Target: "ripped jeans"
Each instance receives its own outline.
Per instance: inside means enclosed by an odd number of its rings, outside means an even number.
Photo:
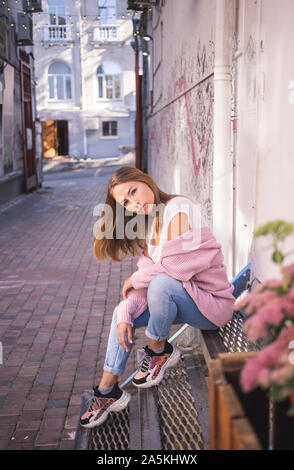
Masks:
[[[148,308],[134,321],[132,330],[133,338],[135,329],[146,325],[145,335],[151,339],[159,341],[167,338],[172,324],[184,324],[186,323],[199,329],[210,330],[218,329],[218,327],[207,319],[200,311],[191,297],[183,286],[181,281],[175,279],[165,274],[160,274],[153,277],[148,286],[147,295]],[[103,370],[119,376],[123,374],[131,350],[128,352],[119,344],[117,336],[117,306],[114,310]]]

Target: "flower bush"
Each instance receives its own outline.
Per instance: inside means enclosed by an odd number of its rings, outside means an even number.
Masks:
[[[243,392],[248,392],[259,386],[269,390],[269,397],[274,401],[283,400],[294,393],[294,264],[284,266],[284,261],[287,255],[282,253],[279,245],[283,242],[285,238],[293,232],[293,225],[280,220],[265,224],[254,233],[255,237],[268,235],[272,235],[274,250],[271,260],[280,265],[281,279],[271,279],[260,285],[253,291],[246,294],[244,298],[236,302],[235,309],[240,310],[245,310],[246,318],[243,328],[249,340],[253,342],[263,340],[264,347],[252,358],[246,362],[241,372],[240,383]],[[289,409],[288,414],[294,416],[294,405]]]

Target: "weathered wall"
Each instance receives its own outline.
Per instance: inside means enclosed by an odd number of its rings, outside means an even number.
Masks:
[[[22,178],[23,162],[22,135],[22,120],[20,78],[20,73],[18,53],[19,49],[16,43],[16,34],[17,14],[22,11],[22,6],[18,4],[17,6],[13,0],[8,0],[3,6],[1,10],[1,40],[2,51],[0,59],[0,78],[2,90],[1,96],[2,102],[2,120],[0,128],[0,177],[3,177],[1,184],[6,181],[5,177],[10,175],[10,180],[12,186],[13,184],[11,174],[19,173]],[[31,46],[22,46],[22,50],[31,51]]]
[[[281,218],[294,223],[292,203],[294,192],[293,178],[294,170],[293,146],[294,80],[294,64],[290,45],[294,41],[291,20],[294,15],[294,4],[292,0],[283,0],[278,9],[275,0],[242,0],[192,1],[161,0],[161,10],[155,8],[149,13],[148,32],[153,38],[153,43],[149,45],[150,57],[149,90],[153,91],[153,111],[149,106],[148,131],[148,171],[165,191],[188,195],[202,206],[202,224],[209,223],[222,245],[229,277],[234,276],[251,260],[253,276],[260,281],[279,274],[271,259],[271,239],[255,239],[253,233],[259,226],[273,220]],[[293,251],[294,236],[284,244],[284,252]],[[293,252],[289,261],[294,259]]]
[[[236,150],[236,199],[234,232],[237,239],[234,247],[237,271],[250,259],[254,274],[259,281],[280,274],[271,259],[271,238],[257,239],[253,238],[253,231],[261,225],[276,219],[283,219],[294,223],[294,214],[292,202],[294,196],[293,181],[294,168],[293,149],[293,133],[294,99],[291,103],[291,84],[294,78],[294,64],[290,45],[294,41],[291,19],[294,15],[294,3],[290,0],[283,0],[278,9],[275,0],[258,1],[244,0],[239,2],[239,41],[237,65],[235,81],[238,85],[238,100],[236,126],[237,141]],[[294,236],[284,246],[285,252],[293,250]]]
[[[150,49],[153,72],[150,76],[149,86],[154,92],[153,99],[154,109],[148,121],[149,142],[148,163],[148,171],[165,191],[188,195],[194,202],[201,203],[203,224],[212,224],[212,196],[211,192],[213,155],[213,97],[214,93],[213,80],[214,54],[214,17],[215,1],[209,0],[179,2],[175,0],[168,0],[160,11],[153,9],[152,28],[149,20],[149,33],[153,38],[153,50]]]

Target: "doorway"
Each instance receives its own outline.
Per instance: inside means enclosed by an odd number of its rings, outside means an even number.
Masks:
[[[52,158],[56,156],[64,156],[68,155],[69,144],[68,133],[68,121],[64,120],[58,120],[54,121],[42,121],[42,136],[43,158]]]
[[[68,155],[68,121],[64,120],[58,120],[57,123],[57,147],[58,155],[59,155],[63,156]]]

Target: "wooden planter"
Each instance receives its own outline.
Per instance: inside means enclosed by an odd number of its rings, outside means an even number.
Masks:
[[[218,358],[211,361],[209,365],[209,378],[210,438],[210,449],[215,450],[260,450],[269,448],[269,402],[266,392],[260,389],[244,394],[242,393],[239,383],[240,372],[246,360],[256,355],[256,351],[246,353],[227,353],[219,354]]]

